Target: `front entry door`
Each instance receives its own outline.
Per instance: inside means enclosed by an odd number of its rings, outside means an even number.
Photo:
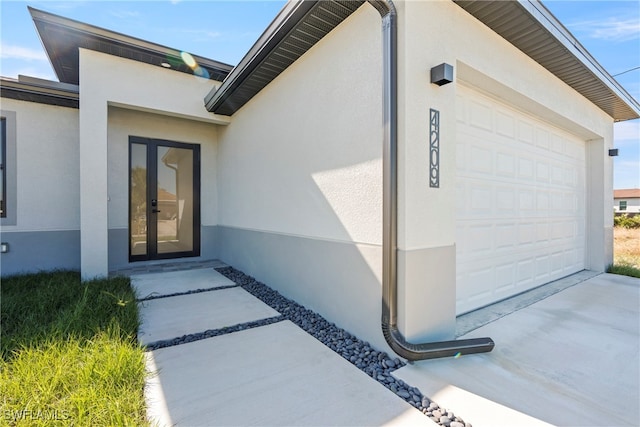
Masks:
[[[129,142],[129,260],[134,261],[199,256],[200,252],[200,145],[137,137],[131,136]]]

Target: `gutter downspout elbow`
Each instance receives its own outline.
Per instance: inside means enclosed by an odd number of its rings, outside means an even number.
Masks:
[[[491,338],[483,338],[414,344],[407,342],[397,327],[397,299],[398,289],[397,284],[397,156],[398,99],[397,84],[397,14],[392,0],[367,0],[382,16],[383,37],[383,207],[383,253],[382,332],[389,346],[400,356],[411,361],[485,352],[490,352],[495,345]]]

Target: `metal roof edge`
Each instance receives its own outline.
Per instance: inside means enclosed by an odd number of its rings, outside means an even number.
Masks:
[[[142,49],[170,56],[180,57],[181,51],[177,49],[158,44],[110,30],[47,12],[28,6],[28,9],[36,26],[37,33],[46,52],[50,62],[58,78],[62,80],[59,71],[54,64],[49,51],[38,26],[38,22],[54,25],[72,31],[100,37],[106,41],[116,42],[134,48]],[[215,60],[192,54],[192,56],[198,64],[207,66],[226,74],[232,70],[233,66]]]
[[[79,108],[79,93],[78,86],[52,81],[23,76],[19,76],[19,79],[0,77],[0,96],[6,98],[14,99],[73,108]]]
[[[41,88],[53,90],[64,91],[73,94],[79,94],[79,86],[74,84],[60,82],[22,75],[18,75],[18,82],[28,85]]]
[[[590,71],[612,91],[617,97],[628,105],[636,113],[636,118],[640,118],[640,103],[627,92],[599,63],[555,16],[544,5],[540,0],[518,0],[518,2],[524,9],[546,29]]]

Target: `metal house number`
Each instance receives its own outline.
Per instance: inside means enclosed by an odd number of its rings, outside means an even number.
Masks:
[[[430,187],[439,188],[439,118],[440,112],[434,109],[430,109],[430,152],[429,156],[430,160]]]

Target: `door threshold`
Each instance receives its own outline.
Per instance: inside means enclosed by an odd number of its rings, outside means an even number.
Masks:
[[[156,273],[163,272],[210,268],[215,268],[213,269],[228,267],[226,263],[216,259],[202,260],[190,260],[183,258],[181,259],[161,260],[143,261],[132,263],[125,267],[114,269],[109,272],[109,277],[118,276],[130,276],[134,274]]]

